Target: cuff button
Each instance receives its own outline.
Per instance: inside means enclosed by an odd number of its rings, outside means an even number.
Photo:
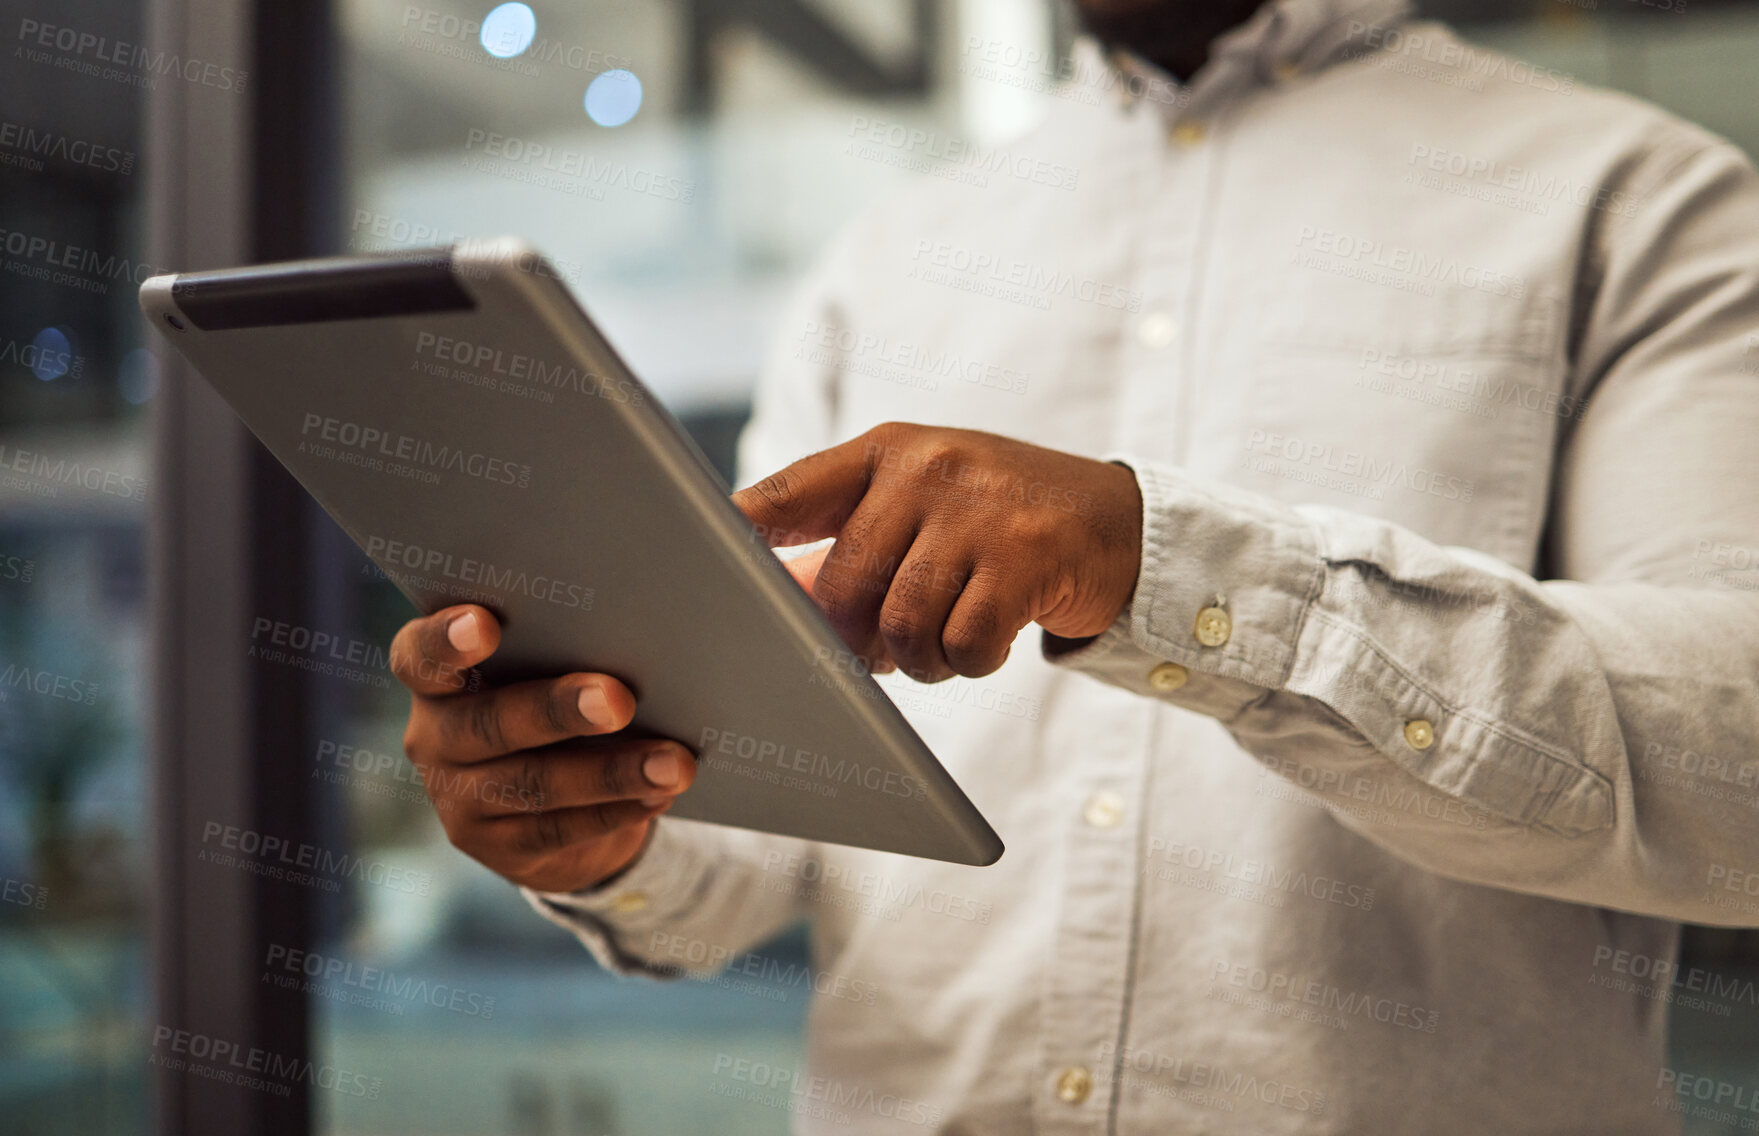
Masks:
[[[1407,722],[1404,727],[1404,738],[1411,747],[1418,750],[1426,750],[1433,745],[1435,738],[1434,728],[1431,722],[1422,718],[1416,718]]]
[[[1228,642],[1232,631],[1231,618],[1225,609],[1217,606],[1209,606],[1202,609],[1197,616],[1194,629],[1195,638],[1205,647],[1218,647]]]
[[[1148,684],[1155,690],[1161,692],[1172,692],[1181,689],[1188,681],[1188,671],[1184,666],[1171,662],[1164,662],[1152,668],[1147,677]]]

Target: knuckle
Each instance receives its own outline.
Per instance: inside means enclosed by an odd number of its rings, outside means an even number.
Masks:
[[[1041,508],[1021,507],[1012,510],[1005,538],[999,543],[1002,548],[1015,555],[1026,557],[1035,556],[1034,550],[1053,549],[1067,544],[1066,518]]]
[[[497,703],[491,698],[479,698],[471,701],[462,713],[463,725],[471,738],[480,743],[492,753],[504,752],[506,745]]]
[[[893,578],[886,602],[888,607],[918,607],[925,603],[936,590],[935,583],[938,570],[937,557],[928,555],[910,557],[905,564]]]
[[[972,668],[984,665],[994,654],[998,645],[997,640],[998,621],[993,601],[985,599],[974,604],[972,611],[949,622],[942,635],[942,647],[950,663],[962,674],[970,674]]]
[[[889,420],[871,428],[866,435],[879,443],[897,444],[908,440],[920,430],[916,424],[898,420]]]
[[[537,813],[518,827],[512,841],[515,852],[525,856],[537,856],[553,852],[567,844],[566,824],[559,812]]]
[[[581,810],[581,838],[585,843],[600,840],[613,834],[623,827],[631,815],[627,806],[619,804],[611,804],[593,808]]]
[[[870,459],[882,453],[895,443],[901,423],[894,421],[887,421],[869,428],[860,437],[864,444],[864,451]]]
[[[839,571],[830,573],[821,572],[813,593],[827,619],[840,629],[858,623],[866,612],[868,598],[851,573]]]
[[[955,465],[962,456],[964,450],[956,441],[943,435],[935,435],[922,442],[922,450],[927,460],[926,465],[933,466],[946,467]]]
[[[784,469],[773,474],[752,486],[752,492],[764,501],[772,512],[785,516],[790,515],[801,498],[801,486],[799,476],[790,469]]]
[[[909,654],[932,648],[937,644],[940,637],[921,613],[906,607],[888,607],[882,610],[879,626],[880,632],[895,653],[901,650]]]
[[[888,587],[891,565],[872,553],[863,544],[853,541],[838,541],[834,557],[828,556],[818,579],[824,583],[824,595],[830,596],[847,605],[871,606],[880,602]],[[820,594],[815,586],[815,596]]]
[[[466,787],[470,773],[466,770],[451,770],[441,764],[417,768],[424,790],[435,808],[456,811],[461,804],[473,806],[477,803],[476,798],[467,792]],[[475,808],[461,811],[461,815],[474,815]]]
[[[640,753],[625,757],[614,757],[607,755],[596,762],[595,771],[596,787],[605,799],[620,799],[631,795],[631,787],[639,775]]]
[[[421,765],[427,753],[427,745],[428,731],[423,728],[418,721],[419,710],[413,708],[403,733],[402,744],[404,754],[411,763]]]
[[[412,687],[420,677],[423,657],[421,625],[425,621],[415,620],[403,625],[394,636],[388,650],[387,661],[393,674],[403,685]]]
[[[437,613],[409,621],[398,633],[398,637],[405,639],[407,665],[417,669],[424,669],[449,654],[449,645],[445,636],[445,622]]]
[[[543,724],[552,737],[564,737],[578,732],[580,723],[579,693],[559,681],[550,684],[541,703]]]
[[[534,811],[542,811],[548,798],[549,782],[548,764],[543,758],[533,757],[518,762],[508,787],[510,798],[522,808]]]
[[[875,513],[858,510],[845,521],[835,541],[827,551],[827,561],[854,566],[862,563],[864,550],[873,542],[879,527],[879,517]]]
[[[541,851],[553,851],[566,846],[568,842],[568,827],[563,814],[558,812],[537,813],[534,829],[536,842]]]

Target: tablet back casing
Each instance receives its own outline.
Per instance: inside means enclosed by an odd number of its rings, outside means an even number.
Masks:
[[[730,502],[725,487],[684,433],[610,348],[541,257],[520,242],[500,239],[418,254],[402,253],[153,278],[141,288],[142,309],[275,456],[421,611],[482,602],[504,622],[502,646],[484,673],[493,683],[586,670],[615,674],[637,694],[636,730],[679,739],[699,755],[698,779],[667,815],[961,863],[990,864],[1003,852],[999,838]]]

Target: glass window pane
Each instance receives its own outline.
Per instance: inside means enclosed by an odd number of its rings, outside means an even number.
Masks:
[[[0,66],[0,1117],[7,1132],[100,1134],[145,1132],[149,1086],[144,910],[148,880],[146,846],[143,526],[150,485],[146,413],[156,393],[157,360],[135,313],[135,285],[152,271],[142,260],[144,76],[89,65],[93,41],[139,43],[144,3],[32,3],[0,2],[0,27],[8,46]]]

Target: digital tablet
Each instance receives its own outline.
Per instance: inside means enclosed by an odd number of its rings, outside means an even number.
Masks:
[[[995,862],[1004,849],[997,835],[733,504],[726,485],[666,410],[628,369],[537,251],[505,238],[426,251],[339,258],[154,277],[139,292],[145,315],[390,580],[424,613],[467,601],[487,606],[504,625],[500,650],[481,670],[490,684],[587,670],[615,675],[637,695],[636,731],[678,739],[699,755],[698,778],[667,815],[977,866]]]

